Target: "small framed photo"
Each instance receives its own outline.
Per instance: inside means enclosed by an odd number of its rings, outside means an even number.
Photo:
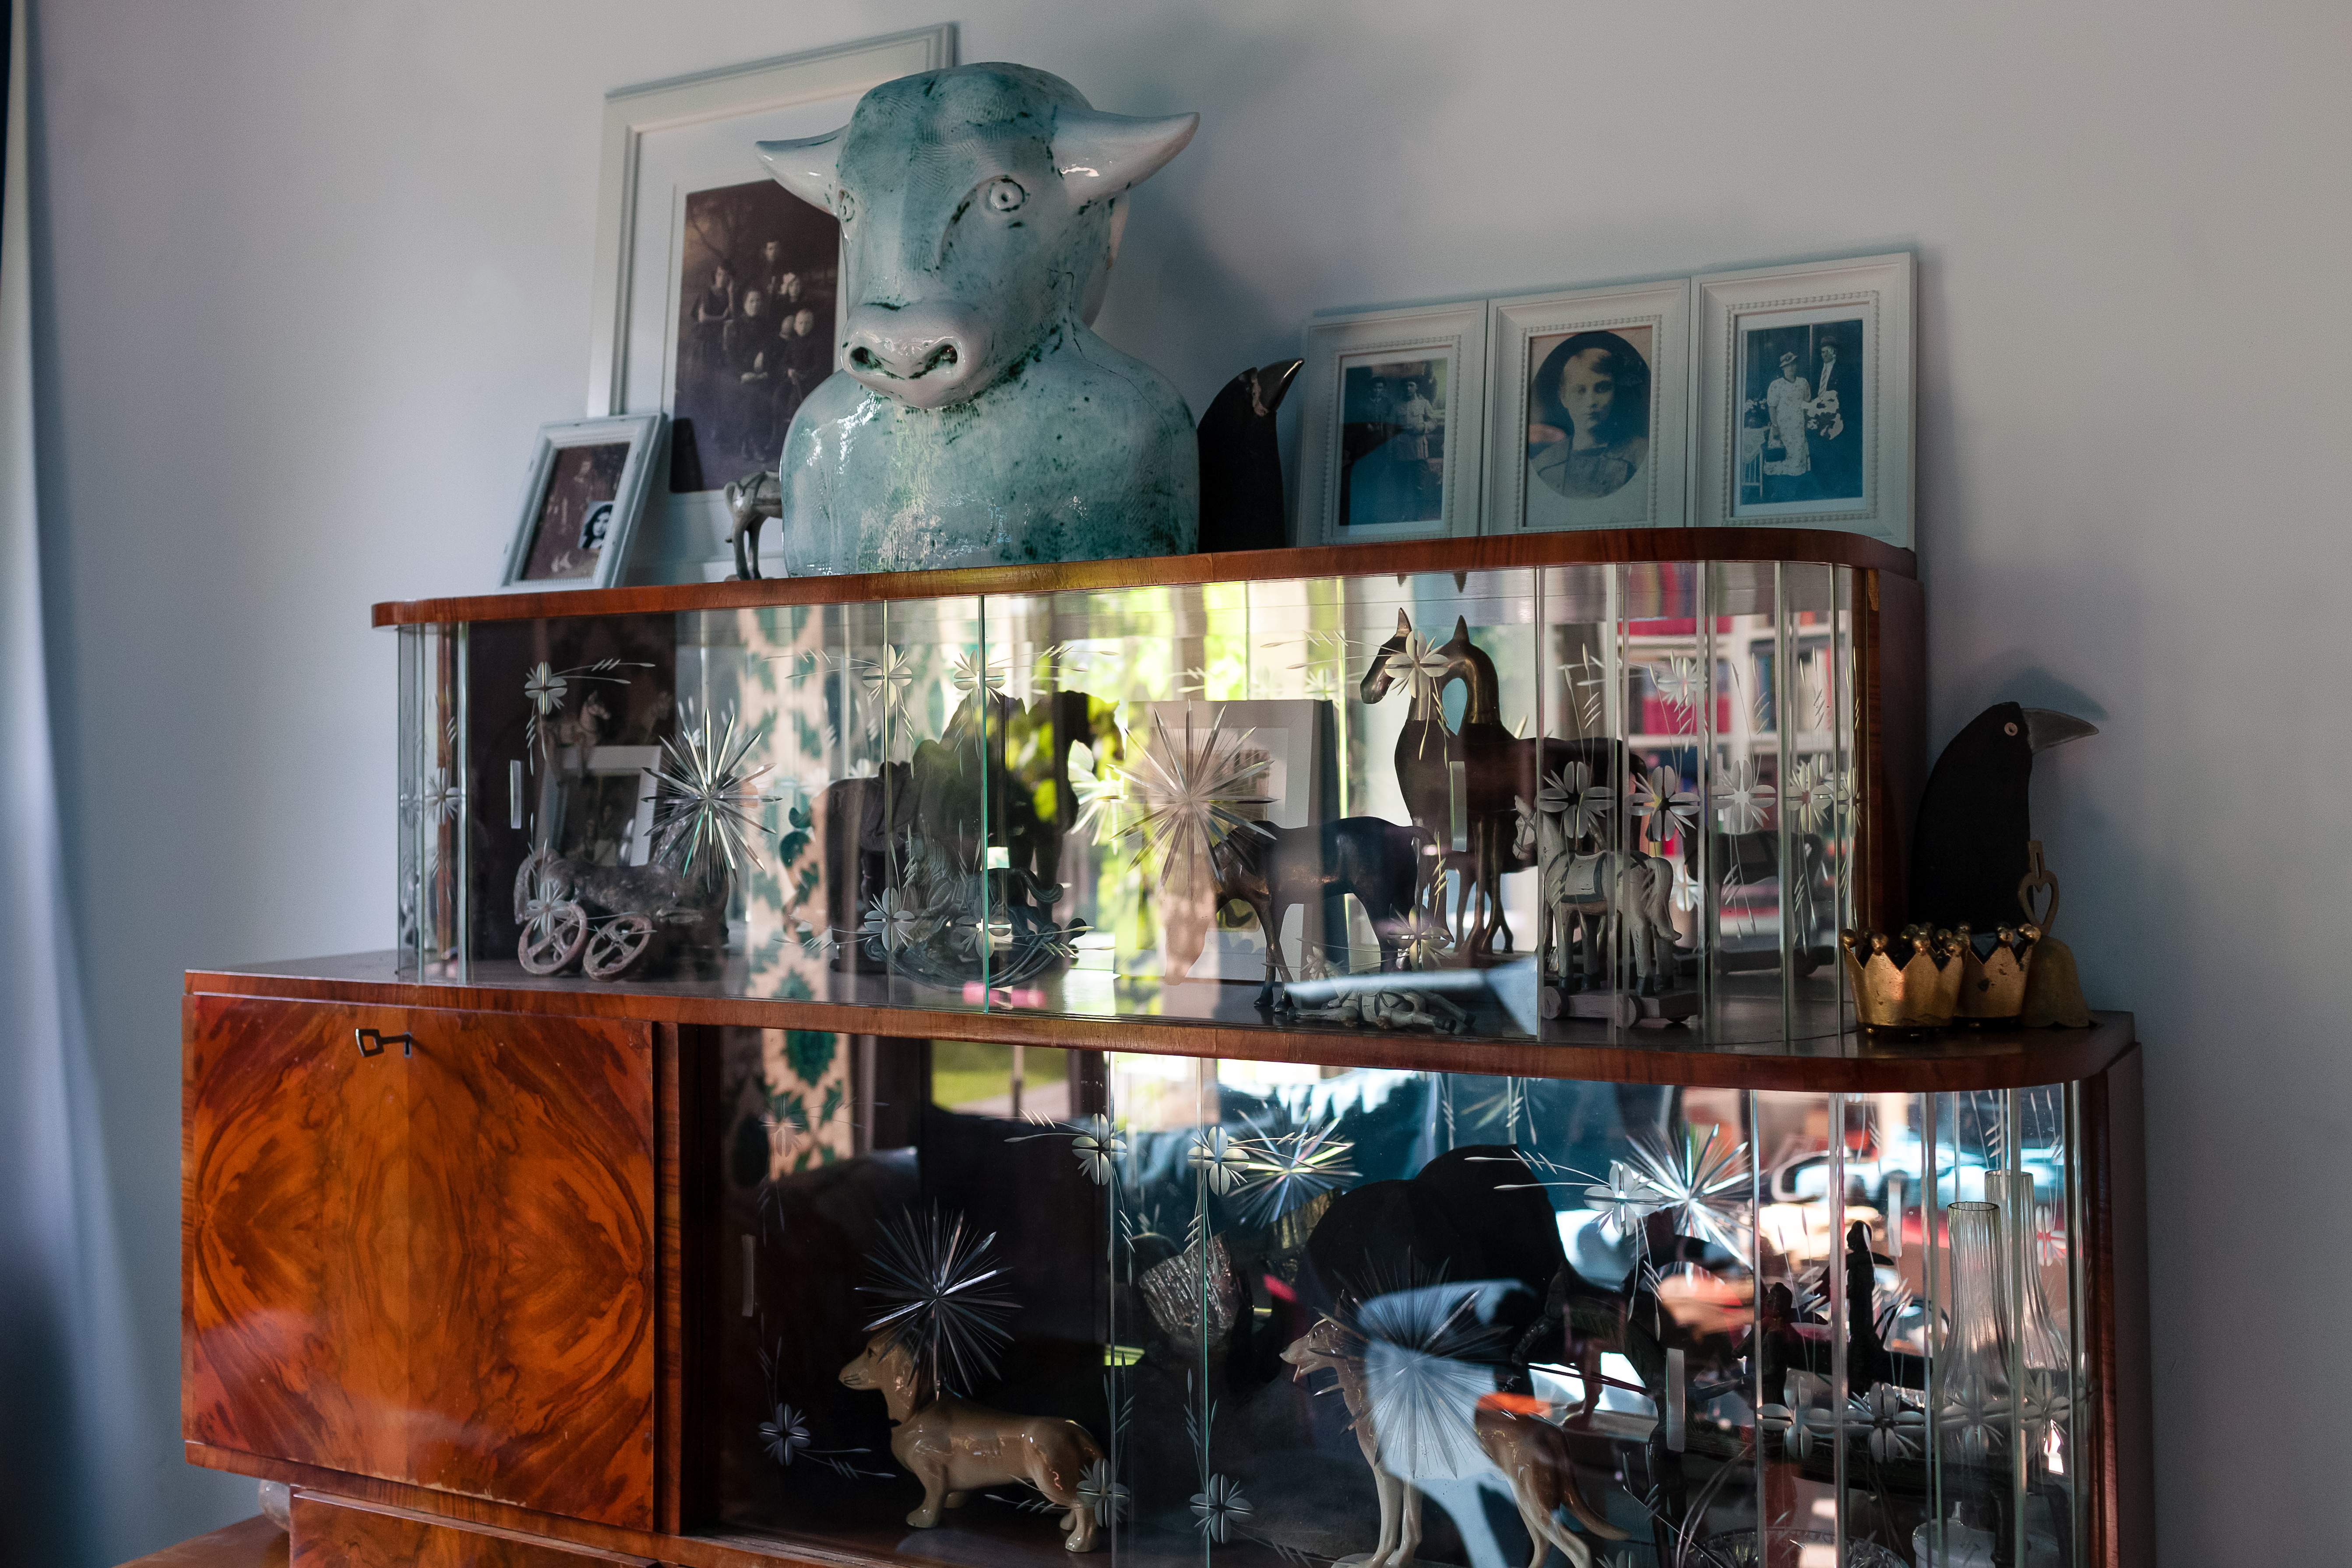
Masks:
[[[1320,544],[1476,534],[1484,442],[1486,301],[1442,306],[1384,310],[1313,321],[1306,329],[1304,352],[1307,393],[1299,497],[1300,542]]]
[[[646,501],[664,416],[649,414],[551,423],[539,432],[500,586],[551,589],[617,586]]]
[[[1769,525],[1836,528],[1868,534],[1906,549],[1912,544],[1913,347],[1913,256],[1901,253],[1842,261],[1703,276],[1694,280],[1700,332],[1694,521],[1701,525]]]
[[[1651,284],[1549,293],[1490,301],[1490,362],[1496,381],[1495,417],[1485,483],[1488,532],[1616,527],[1680,526],[1685,522],[1690,279]]]

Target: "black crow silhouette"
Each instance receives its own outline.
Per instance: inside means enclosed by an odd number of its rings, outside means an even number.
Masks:
[[[1282,474],[1276,442],[1276,414],[1304,361],[1291,359],[1239,373],[1217,395],[1197,426],[1200,479],[1200,552],[1281,547],[1286,542]]]
[[[2029,788],[2033,755],[2053,746],[2098,732],[2089,722],[2061,712],[2005,702],[1987,709],[1955,736],[1938,757],[1923,794],[1912,845],[1909,920],[1948,929],[1964,923],[1979,933],[2024,920],[2016,891],[2029,869]]]

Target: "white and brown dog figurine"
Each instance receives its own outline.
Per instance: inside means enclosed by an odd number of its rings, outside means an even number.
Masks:
[[[1532,1412],[1535,1403],[1496,1394],[1480,1400],[1472,1420],[1478,1446],[1505,1478],[1535,1550],[1528,1568],[1538,1568],[1549,1547],[1556,1544],[1575,1568],[1591,1568],[1592,1554],[1588,1542],[1554,1518],[1562,1505],[1592,1534],[1611,1541],[1628,1538],[1587,1502],[1577,1485],[1565,1434]],[[1383,1468],[1360,1335],[1327,1316],[1282,1353],[1298,1381],[1324,1369],[1334,1373],[1354,1431],[1375,1479],[1381,1513],[1380,1541],[1361,1568],[1410,1568],[1421,1540],[1421,1494],[1411,1480]]]
[[[1102,1458],[1101,1451],[1087,1430],[1068,1419],[1005,1414],[955,1396],[935,1398],[910,1350],[887,1331],[870,1339],[864,1352],[842,1369],[839,1381],[850,1388],[882,1392],[894,1428],[889,1447],[895,1458],[922,1483],[923,1503],[906,1517],[908,1525],[926,1529],[939,1524],[941,1508],[961,1507],[972,1490],[994,1485],[1026,1482],[1065,1510],[1066,1549],[1081,1553],[1096,1548],[1098,1526],[1094,1511],[1078,1494],[1087,1468]]]

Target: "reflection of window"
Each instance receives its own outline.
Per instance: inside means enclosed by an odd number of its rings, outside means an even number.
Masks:
[[[943,1109],[976,1115],[1062,1119],[1069,1115],[1067,1051],[1042,1047],[961,1041],[931,1041],[931,1102]]]

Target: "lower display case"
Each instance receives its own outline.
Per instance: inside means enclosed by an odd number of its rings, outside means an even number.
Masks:
[[[2112,1464],[2109,1286],[2095,1272],[2105,1178],[2085,1170],[2084,1086],[1857,1095],[1626,1084],[721,1028],[703,1032],[699,1162],[719,1199],[704,1239],[686,1453],[709,1487],[692,1506],[737,1543],[958,1563],[1045,1564],[1091,1548],[1130,1562],[1523,1564],[1558,1550],[1573,1564],[2078,1563],[2113,1560],[2100,1477]]]

